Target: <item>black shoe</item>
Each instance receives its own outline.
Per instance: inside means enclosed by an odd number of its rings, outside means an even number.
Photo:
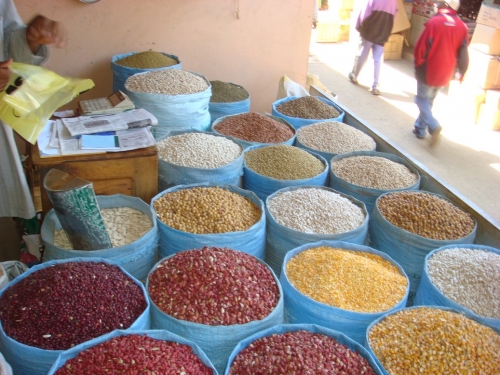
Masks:
[[[419,139],[424,139],[425,137],[426,136],[419,135],[416,129],[413,129],[412,133]]]

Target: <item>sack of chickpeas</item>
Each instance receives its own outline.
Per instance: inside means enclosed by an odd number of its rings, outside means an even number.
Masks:
[[[404,159],[392,154],[373,151],[358,151],[334,156],[330,162],[330,187],[338,191],[348,194],[365,203],[368,212],[371,213],[375,204],[376,199],[381,195],[390,191],[413,190],[418,190],[420,185],[420,176],[416,168]]]
[[[458,244],[444,246],[432,251],[426,256],[421,279],[414,301],[414,306],[423,305],[432,305],[448,307],[467,313],[478,321],[493,328],[496,332],[500,334],[500,278],[500,249],[488,246],[469,244]]]
[[[226,137],[204,132],[170,132],[167,136],[157,142],[158,156],[158,183],[159,191],[163,191],[174,186],[208,182],[238,186],[242,186],[243,164],[243,148],[236,142]]]
[[[337,121],[342,122],[345,116],[345,112],[336,104],[332,101],[321,97],[311,96],[298,97],[291,96],[275,101],[272,105],[272,115],[280,117],[284,119],[293,126],[297,130],[306,125],[322,121]]]
[[[263,203],[254,193],[232,185],[222,185],[214,183],[201,183],[197,184],[175,186],[160,193],[152,199],[151,204],[156,214],[160,234],[159,259],[185,250],[203,247],[207,244],[213,246],[226,247],[245,252],[264,260],[266,229],[266,221]]]
[[[297,324],[317,324],[340,332],[362,345],[364,344],[367,326],[386,313],[405,307],[409,290],[409,281],[403,269],[386,254],[366,246],[358,245],[342,241],[319,241],[300,246],[288,252],[284,258],[282,270],[279,278],[285,297],[285,322]]]
[[[72,259],[57,260],[34,266],[11,282],[0,293],[0,350],[13,369],[16,375],[46,375],[53,363],[62,352],[74,346],[88,341],[118,329],[125,330],[145,330],[150,328],[150,304],[144,285],[132,276],[116,263],[102,258],[76,258]]]
[[[147,278],[146,287],[151,304],[151,320],[153,328],[167,330],[194,342],[206,353],[218,371],[222,373],[231,352],[239,341],[261,330],[283,323],[283,292],[276,276],[264,262],[249,254],[231,249],[212,246],[206,246],[200,249],[187,250],[162,259],[153,269]]]
[[[446,198],[437,194],[426,191],[409,191],[389,192],[385,193],[378,197],[370,221],[370,232],[371,246],[386,253],[402,266],[410,280],[410,293],[407,305],[411,306],[418,288],[423,270],[426,255],[431,251],[446,245],[459,244],[472,244],[475,240],[477,228],[476,219]]]
[[[72,374],[89,375],[94,375],[106,373],[139,374],[145,373],[158,374],[214,375],[218,374],[211,362],[204,352],[193,342],[175,334],[164,330],[117,330],[76,346],[61,353],[50,369],[48,375],[68,375]]]
[[[97,200],[105,226],[110,237],[113,248],[98,250],[88,250],[74,249],[69,239],[61,225],[53,209],[48,212],[42,224],[41,231],[41,236],[45,246],[44,261],[82,257],[100,257],[114,261],[139,280],[144,280],[157,260],[159,236],[158,228],[154,212],[150,206],[139,198],[118,194],[109,196],[97,196]]]
[[[281,324],[256,333],[239,342],[230,355],[224,374],[229,375],[264,374],[346,374],[379,375],[383,374],[372,355],[361,345],[340,332],[315,324]]]
[[[120,91],[125,92],[125,83],[128,78],[134,74],[161,69],[181,69],[182,65],[179,58],[175,55],[148,50],[150,51],[124,53],[113,56],[111,60],[111,70],[113,74],[113,91],[122,90]]]
[[[153,71],[135,74],[127,79],[125,83],[125,91],[137,107],[144,108],[155,116],[158,120],[158,125],[151,128],[155,140],[163,138],[169,131],[192,130],[205,131],[209,129],[211,122],[208,106],[211,95],[211,83],[202,75],[178,69],[161,69]]]
[[[266,201],[266,243],[265,262],[269,264],[276,274],[280,275],[283,262],[287,252],[299,246],[322,240],[333,240],[344,241],[359,244],[364,244],[367,238],[369,217],[364,203],[354,198],[334,190],[328,187],[303,185],[285,188],[279,190],[268,197]]]

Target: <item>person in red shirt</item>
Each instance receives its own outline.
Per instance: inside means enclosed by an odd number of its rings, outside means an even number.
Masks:
[[[420,112],[415,122],[413,132],[417,138],[421,139],[425,138],[427,129],[435,142],[441,131],[442,127],[432,113],[432,108],[434,100],[440,90],[449,83],[455,74],[461,82],[469,64],[468,48],[469,40],[467,25],[461,20],[457,13],[460,6],[460,0],[436,1],[437,13],[426,22],[425,28],[414,46],[414,59],[415,75],[417,82],[417,94],[414,100]]]

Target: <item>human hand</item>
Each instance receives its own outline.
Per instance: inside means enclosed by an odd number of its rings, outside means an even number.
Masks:
[[[13,60],[9,58],[9,60],[1,62],[0,63],[0,91],[4,91],[9,81],[11,73],[9,67]]]
[[[52,44],[59,48],[65,47],[67,40],[67,31],[61,23],[56,21],[51,20],[41,15],[39,15],[32,20],[29,24],[26,33],[26,38],[29,46],[33,53],[37,52],[40,45]]]

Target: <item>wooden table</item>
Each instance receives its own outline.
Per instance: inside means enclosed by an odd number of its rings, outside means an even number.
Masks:
[[[70,174],[92,182],[96,195],[104,195],[121,194],[138,197],[149,204],[151,200],[158,192],[158,159],[156,146],[123,152],[112,152],[96,154],[41,157],[37,145],[29,145],[28,172],[28,178],[34,196],[38,184],[40,191],[43,218],[52,207],[43,185],[44,178],[50,169],[55,168]]]

